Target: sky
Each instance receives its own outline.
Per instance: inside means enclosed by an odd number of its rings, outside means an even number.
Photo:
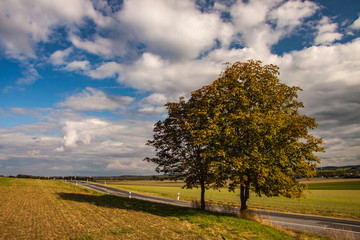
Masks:
[[[246,0],[106,0],[0,0],[0,174],[5,175],[25,174],[47,176],[76,175],[80,176],[129,175],[143,175],[154,174],[155,165],[142,161],[146,157],[154,155],[154,150],[145,143],[152,138],[153,125],[166,117],[165,103],[178,100],[180,96],[190,97],[190,92],[216,81],[226,62],[260,60],[265,64],[279,65],[281,82],[303,88],[298,97],[306,107],[300,112],[317,119],[318,127],[310,133],[325,140],[325,153],[317,154],[322,160],[320,166],[342,166],[360,164],[360,0]]]

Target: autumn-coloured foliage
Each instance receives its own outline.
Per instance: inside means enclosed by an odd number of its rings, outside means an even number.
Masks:
[[[150,158],[146,158],[143,160],[157,164],[156,171],[161,172],[173,179],[183,179],[185,182],[185,187],[189,188],[196,187],[200,185],[201,189],[201,209],[205,209],[205,190],[214,180],[214,174],[210,170],[211,157],[207,157],[204,153],[208,150],[208,146],[204,145],[199,145],[195,137],[191,130],[206,128],[205,123],[198,119],[191,119],[192,126],[187,125],[191,117],[191,113],[196,107],[190,103],[186,103],[184,99],[180,98],[179,103],[167,103],[168,116],[165,120],[157,122],[154,127],[154,139],[148,141],[148,145],[156,147],[156,157]]]
[[[246,62],[237,62],[228,65],[220,77],[211,84],[193,92],[188,102],[181,98],[179,103],[168,103],[169,117],[163,121],[158,122],[154,129],[154,140],[148,143],[158,149],[157,158],[147,160],[159,164],[157,170],[161,172],[181,174],[188,177],[193,176],[198,179],[199,165],[191,161],[207,165],[203,169],[202,176],[210,176],[208,183],[219,187],[230,179],[229,189],[233,190],[236,186],[240,187],[241,210],[246,210],[250,189],[259,195],[273,196],[300,197],[306,186],[298,183],[295,176],[299,174],[309,178],[314,176],[317,164],[321,160],[313,153],[323,151],[321,139],[309,134],[308,130],[317,127],[315,119],[301,114],[299,110],[304,107],[302,102],[297,100],[297,91],[302,90],[298,87],[289,87],[278,80],[279,70],[276,65],[264,65],[259,61],[250,60]],[[168,133],[174,137],[168,138]],[[190,187],[199,182],[193,182]]]

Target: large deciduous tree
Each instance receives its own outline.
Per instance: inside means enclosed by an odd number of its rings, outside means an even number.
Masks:
[[[190,102],[187,102],[181,97],[178,103],[167,103],[168,116],[165,120],[156,122],[153,130],[154,132],[153,140],[148,140],[147,145],[155,147],[156,156],[151,158],[148,157],[143,160],[157,164],[156,171],[161,172],[173,179],[184,179],[186,185],[184,187],[189,188],[201,186],[201,209],[205,210],[205,191],[214,180],[214,174],[209,169],[211,161],[210,155],[204,156],[209,147],[205,145],[200,144],[195,133],[201,129],[206,128],[207,120],[207,116],[204,118],[199,117],[194,99]]]
[[[323,151],[321,139],[309,134],[308,130],[317,127],[315,119],[301,114],[299,110],[303,105],[297,98],[297,91],[302,90],[298,87],[291,87],[281,83],[278,78],[278,67],[274,65],[264,65],[259,61],[251,60],[247,62],[237,62],[228,66],[216,81],[192,93],[192,97],[189,101],[195,99],[198,104],[196,112],[203,116],[207,116],[206,127],[192,133],[198,144],[210,147],[202,156],[211,157],[212,161],[210,171],[215,174],[217,181],[228,178],[230,182],[229,189],[234,190],[236,186],[240,186],[241,211],[246,210],[250,189],[259,195],[272,196],[301,197],[306,185],[299,183],[296,178],[297,173],[307,177],[314,177],[317,164],[321,160],[313,153]],[[196,119],[194,115],[189,121]]]

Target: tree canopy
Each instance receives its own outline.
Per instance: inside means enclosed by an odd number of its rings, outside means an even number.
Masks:
[[[143,160],[157,164],[156,171],[161,172],[173,179],[183,179],[185,182],[185,187],[190,188],[200,186],[201,190],[201,209],[205,209],[205,190],[214,180],[214,173],[210,173],[210,158],[203,153],[209,150],[207,146],[196,143],[195,135],[191,133],[197,129],[206,128],[205,122],[198,118],[192,118],[194,110],[197,108],[189,102],[185,102],[184,98],[180,98],[179,103],[167,103],[168,116],[165,120],[157,122],[154,127],[154,133],[153,140],[149,140],[147,144],[156,148],[156,156],[151,158],[148,157]],[[190,126],[188,122],[192,123]]]
[[[264,65],[259,61],[251,61],[245,62],[237,62],[228,66],[218,79],[211,84],[193,92],[192,96],[203,101],[201,112],[209,117],[208,127],[200,132],[204,140],[203,144],[210,144],[213,150],[210,154],[217,159],[212,162],[212,168],[218,179],[227,178],[231,180],[230,189],[240,185],[241,209],[245,211],[247,207],[246,203],[249,197],[249,191],[252,190],[259,195],[273,196],[300,197],[305,187],[296,180],[296,173],[308,177],[315,176],[317,163],[321,160],[313,153],[323,151],[321,139],[309,134],[308,129],[314,129],[317,125],[315,119],[301,114],[299,109],[304,107],[302,102],[297,100],[297,91],[302,90],[298,87],[291,87],[279,82],[277,75],[279,75],[278,67],[274,65]]]
[[[298,87],[290,87],[278,80],[279,68],[274,65],[262,65],[261,61],[250,60],[246,62],[237,62],[228,65],[219,78],[209,85],[203,87],[191,93],[191,98],[186,102],[182,97],[179,103],[167,103],[169,117],[163,121],[158,122],[154,129],[154,140],[147,142],[158,150],[156,158],[146,159],[158,164],[157,170],[167,173],[186,176],[186,182],[189,187],[196,185],[200,180],[199,176],[206,176],[207,185],[214,183],[218,187],[222,186],[226,180],[230,180],[229,190],[240,187],[241,210],[246,210],[250,189],[259,195],[272,196],[300,197],[306,186],[297,182],[296,176],[300,174],[309,178],[314,176],[316,172],[316,167],[320,160],[314,153],[323,151],[322,140],[308,133],[317,126],[315,119],[301,114],[300,109],[304,107],[302,102],[297,100],[297,92],[302,90]],[[190,181],[193,177],[198,180]],[[201,168],[202,174],[198,175]]]

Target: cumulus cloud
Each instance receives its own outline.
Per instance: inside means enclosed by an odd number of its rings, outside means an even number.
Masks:
[[[73,34],[70,36],[70,40],[73,44],[77,48],[85,50],[90,53],[108,58],[109,58],[113,57],[117,55],[121,55],[126,53],[126,45],[123,41],[119,41],[118,37],[114,39],[110,38],[105,38],[98,35],[97,35],[92,39],[94,40],[82,39]]]
[[[124,1],[124,6],[117,16],[118,20],[133,32],[137,38],[144,42],[147,46],[148,50],[155,54],[163,56],[170,59],[175,59],[194,58],[198,57],[200,53],[213,47],[216,39],[223,28],[225,24],[221,21],[220,16],[216,13],[201,13],[196,7],[194,1],[186,0],[181,1],[171,0],[161,0],[157,1],[145,0],[136,0],[134,1]]]
[[[154,93],[147,97],[143,100],[146,104],[157,105],[162,105],[166,104],[169,100],[164,94],[156,93]]]
[[[88,70],[90,68],[90,64],[89,61],[85,60],[86,61],[73,61],[67,64],[64,68],[64,70],[68,71],[83,70]]]
[[[65,58],[71,53],[73,49],[71,47],[64,50],[58,50],[53,53],[50,57],[49,59],[52,64],[55,65],[65,65],[66,63]]]
[[[0,129],[0,144],[2,147],[0,158],[2,166],[2,170],[14,175],[21,173],[37,175],[42,175],[46,174],[51,175],[92,175],[97,174],[114,175],[134,173],[145,174],[154,174],[153,166],[140,160],[153,153],[145,144],[146,140],[151,136],[152,122],[135,121],[113,122],[104,120],[97,118],[88,118],[76,120],[71,120],[65,118],[54,122],[46,122],[42,123],[40,128],[39,123],[14,127],[15,128]],[[49,134],[58,128],[61,134],[53,135]],[[129,167],[121,169],[119,165],[139,167],[138,169]]]
[[[146,171],[148,172],[153,170],[153,166],[149,164],[145,164],[138,161],[134,161],[133,159],[125,159],[127,158],[120,160],[116,160],[109,163],[106,167],[106,169],[114,171],[114,170],[119,171],[134,171],[135,168],[137,170],[135,171],[142,172]]]
[[[271,55],[270,50],[271,46],[277,43],[282,37],[290,35],[296,27],[303,23],[303,19],[304,19],[313,15],[319,7],[315,3],[308,1],[303,2],[299,0],[295,1],[288,1],[284,2],[280,0],[277,1],[262,0],[258,1],[251,1],[247,2],[239,1],[231,7],[230,11],[236,32],[241,33],[241,36],[236,40],[241,44],[254,50],[264,56]],[[269,20],[274,26],[268,23]]]
[[[80,0],[75,2],[71,1],[18,1],[0,0],[0,41],[7,57],[22,59],[35,59],[41,52],[37,47],[60,37],[53,34],[59,26],[65,26],[65,34],[60,50],[53,51],[47,61],[61,70],[86,75],[94,79],[114,78],[121,86],[133,88],[137,93],[132,97],[110,95],[103,91],[89,87],[48,109],[11,108],[0,112],[9,115],[27,115],[40,118],[37,123],[22,125],[6,129],[0,128],[1,163],[9,172],[27,170],[32,173],[48,171],[52,173],[101,173],[109,174],[134,173],[153,173],[153,167],[140,160],[154,153],[144,144],[151,137],[153,125],[164,111],[163,105],[169,101],[177,101],[180,96],[189,96],[190,92],[210,83],[217,78],[223,67],[222,63],[257,59],[280,66],[280,79],[285,83],[302,87],[304,91],[298,95],[305,105],[304,113],[317,118],[319,126],[313,133],[325,139],[327,152],[321,155],[326,165],[356,164],[359,160],[359,112],[360,40],[355,34],[360,27],[358,18],[348,29],[353,29],[353,40],[345,43],[340,24],[333,22],[332,18],[316,14],[322,9],[315,2],[295,0],[290,1],[272,0],[216,2],[213,7],[203,1],[147,0],[130,0],[114,7],[103,1]],[[289,37],[304,26],[313,30],[309,35],[316,45],[276,55],[270,50],[282,39]],[[28,60],[22,78],[18,79],[17,85],[26,86],[41,78],[36,68],[41,65],[34,60]],[[121,121],[114,119],[127,117],[119,114],[118,109],[131,115],[131,119]],[[112,111],[111,120],[99,116],[101,111]],[[146,123],[140,116],[157,116]],[[85,22],[90,23],[92,29],[86,29]],[[196,4],[205,4],[204,9]],[[99,111],[94,114],[86,111]]]
[[[311,16],[320,8],[316,3],[308,1],[303,1],[297,0],[295,1],[287,1],[278,7],[270,11],[269,16],[270,20],[276,23],[276,28],[280,29],[284,31],[292,31],[296,27],[303,23],[303,19]]]
[[[274,61],[280,66],[281,80],[290,85],[300,86],[304,91],[299,93],[299,97],[304,103],[306,108],[302,111],[308,115],[316,118],[319,124],[317,129],[313,132],[317,135],[324,138],[326,153],[320,154],[323,160],[323,165],[344,165],[356,164],[360,159],[357,153],[358,149],[359,139],[356,135],[359,128],[358,120],[360,117],[360,104],[358,96],[360,89],[360,84],[358,76],[360,75],[360,39],[356,39],[351,42],[344,44],[314,46],[298,51],[293,51]]]
[[[134,100],[134,98],[125,96],[118,96],[108,95],[102,91],[94,88],[88,87],[80,93],[76,95],[68,97],[64,102],[57,104],[57,106],[70,108],[77,111],[94,111],[115,110],[121,108],[123,108]]]
[[[282,69],[287,72],[281,75],[290,82],[297,84],[299,84],[304,87],[310,92],[313,92],[306,86],[322,83],[326,90],[326,83],[337,82],[340,84],[355,85],[359,84],[359,77],[360,71],[358,67],[360,64],[360,39],[356,39],[351,42],[344,44],[340,44],[328,46],[314,46],[298,51],[294,51],[283,56],[281,65]]]
[[[93,140],[94,140],[98,137],[106,137],[106,133],[110,131],[108,123],[104,121],[96,119],[89,119],[79,122],[73,121],[69,121],[65,122],[65,125],[63,129],[64,137],[64,145],[67,147],[75,147],[78,143],[89,144]]]
[[[342,38],[342,34],[336,32],[337,28],[338,27],[336,23],[331,23],[329,18],[327,17],[323,17],[318,26],[317,25],[318,33],[315,39],[315,44],[319,45],[322,44],[326,44],[328,45],[332,43],[336,40],[340,40]]]
[[[87,76],[88,75],[93,78],[98,79],[102,79],[110,77],[114,77],[116,74],[120,74],[122,70],[122,67],[123,65],[116,62],[107,62],[98,67],[97,68],[87,72]]]
[[[180,95],[189,92],[195,88],[198,88],[216,78],[222,68],[221,64],[210,61],[202,60],[196,60],[172,62],[152,53],[144,53],[141,58],[132,65],[122,65],[122,71],[118,79],[119,83],[124,83],[132,87],[149,91],[154,91],[158,93],[163,93],[169,96],[175,94]]]
[[[351,28],[357,30],[359,30],[360,28],[360,17],[354,21],[350,27]]]
[[[30,2],[25,0],[16,1],[8,0],[0,1],[0,41],[4,44],[6,53],[11,57],[23,59],[23,56],[35,58],[36,54],[34,50],[37,42],[44,41],[48,41],[54,27],[69,24],[81,24],[85,16],[95,20],[99,24],[105,24],[106,20],[103,16],[94,10],[92,3],[88,0],[80,0],[75,2],[70,0],[58,1],[54,0],[48,1],[35,0]]]

